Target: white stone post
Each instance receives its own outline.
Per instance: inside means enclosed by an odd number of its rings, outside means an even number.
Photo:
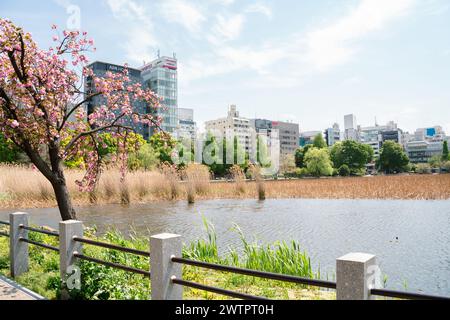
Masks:
[[[23,273],[28,271],[29,266],[29,262],[28,243],[23,242],[19,240],[21,238],[28,239],[28,231],[20,227],[21,225],[28,226],[28,213],[17,212],[10,214],[10,268],[11,276],[14,278],[19,276]]]
[[[173,284],[171,280],[174,277],[181,279],[182,275],[182,265],[171,261],[172,256],[181,257],[182,253],[182,249],[181,236],[166,233],[153,236],[150,238],[151,290],[151,296],[152,300],[182,300],[183,291],[182,286]]]
[[[69,290],[75,289],[79,289],[80,281],[80,272],[76,265],[76,259],[74,256],[75,252],[82,254],[82,243],[74,241],[74,237],[83,238],[83,226],[82,221],[70,220],[68,221],[63,221],[59,223],[59,231],[60,267],[60,275],[62,283],[61,298],[64,299],[69,299]]]
[[[376,256],[370,254],[360,253],[351,253],[337,259],[336,268],[337,300],[371,300],[370,289],[378,288],[380,286],[381,278],[381,274],[377,262]]]

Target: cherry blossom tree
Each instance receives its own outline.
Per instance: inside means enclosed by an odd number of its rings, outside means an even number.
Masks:
[[[159,127],[160,119],[150,114],[141,113],[132,106],[136,103],[143,103],[153,110],[161,105],[159,97],[147,89],[142,88],[140,83],[131,83],[126,66],[123,72],[117,73],[108,72],[104,77],[96,77],[88,66],[87,52],[95,50],[93,41],[87,38],[87,32],[67,31],[59,33],[56,26],[52,27],[55,33],[53,40],[55,45],[47,50],[41,50],[33,40],[31,34],[6,19],[0,19],[0,132],[26,154],[34,165],[52,185],[60,212],[63,220],[75,219],[76,215],[69,193],[64,173],[64,160],[76,157],[83,157],[86,171],[83,179],[76,182],[83,191],[91,191],[96,187],[102,168],[102,157],[98,150],[106,145],[102,139],[105,133],[109,133],[118,141],[117,161],[120,161],[124,178],[126,167],[127,153],[130,147],[128,137],[137,124]],[[87,116],[85,106],[88,101],[97,96],[101,96],[102,104]],[[93,90],[84,93],[84,78],[89,78],[93,85]]]

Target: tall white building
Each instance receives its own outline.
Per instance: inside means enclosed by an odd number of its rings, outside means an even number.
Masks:
[[[178,125],[175,134],[176,138],[184,138],[189,137],[192,141],[196,139],[197,132],[197,128],[196,123],[194,120],[194,110],[186,108],[178,108]]]
[[[249,119],[240,117],[239,113],[237,110],[236,105],[230,105],[227,117],[209,121],[205,122],[205,127],[206,131],[214,133],[219,134],[228,139],[233,139],[231,138],[237,137],[239,143],[244,149],[248,154],[252,154],[253,149],[252,142],[254,140],[252,127]]]
[[[358,132],[358,128],[357,124],[356,117],[354,114],[344,115],[344,119],[345,139],[348,140],[359,140]]]

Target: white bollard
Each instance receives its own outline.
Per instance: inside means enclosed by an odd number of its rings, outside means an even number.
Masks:
[[[174,285],[171,280],[173,276],[181,280],[182,274],[182,265],[171,261],[172,256],[181,257],[182,253],[182,249],[181,236],[166,233],[153,236],[150,239],[151,289],[151,296],[152,300],[182,300],[183,288],[179,285]]]
[[[73,238],[76,237],[83,238],[83,226],[82,221],[70,220],[68,221],[63,221],[59,223],[59,229],[60,237],[59,235],[60,263],[60,274],[62,283],[61,298],[64,299],[69,299],[69,290],[75,289],[79,289],[80,281],[80,272],[76,265],[76,259],[74,256],[75,252],[82,254],[82,243],[74,241]]]
[[[19,276],[23,273],[28,271],[29,267],[29,262],[28,243],[23,242],[19,240],[21,238],[28,239],[28,230],[19,227],[22,225],[28,227],[28,213],[17,212],[10,214],[10,268],[11,276],[14,278]]]
[[[380,286],[381,278],[380,270],[378,266],[376,256],[370,254],[360,253],[351,253],[337,259],[336,268],[337,300],[371,300],[370,289],[378,288]]]

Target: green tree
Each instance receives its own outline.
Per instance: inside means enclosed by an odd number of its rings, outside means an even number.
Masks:
[[[449,152],[448,143],[447,141],[444,141],[443,146],[443,152],[442,159],[443,161],[447,161],[450,160]]]
[[[313,140],[313,145],[314,147],[319,149],[323,149],[328,147],[326,142],[321,133],[320,133],[316,135]]]
[[[295,163],[297,168],[305,168],[306,166],[304,159],[305,159],[305,156],[310,149],[313,148],[313,145],[307,145],[303,147],[297,149],[295,155]]]
[[[405,152],[404,153],[403,147],[399,144],[393,141],[386,141],[383,145],[380,153],[379,164],[380,169],[387,173],[401,172],[405,171],[409,163],[409,159]]]
[[[173,153],[175,146],[176,148],[177,141],[170,136],[169,134],[160,132],[155,134],[149,139],[149,143],[152,149],[157,153],[160,163],[166,163],[173,164],[172,155],[172,151]]]
[[[128,165],[131,170],[135,170],[139,169],[150,170],[154,169],[159,163],[159,155],[152,147],[149,143],[145,143],[138,151],[129,155],[128,161]]]
[[[360,174],[365,170],[365,165],[373,160],[373,150],[370,146],[362,144],[352,140],[345,140],[347,141],[340,142],[334,145],[331,150],[330,155],[335,168],[340,168],[344,165],[348,166],[350,170],[351,174]]]
[[[7,163],[11,163],[17,161],[18,157],[19,151],[15,146],[11,140],[5,139],[4,135],[0,133],[0,163],[7,162]]]
[[[204,150],[204,155],[210,159],[203,159],[203,164],[207,165],[216,177],[222,177],[227,174],[233,165],[238,164],[245,172],[249,165],[249,157],[248,155],[240,144],[237,137],[231,142],[233,149],[231,152],[228,152],[227,145],[231,143],[224,138],[219,141],[218,142],[216,137],[212,134],[208,133],[205,143]]]
[[[441,167],[443,161],[442,160],[442,156],[436,155],[432,157],[431,157],[428,162],[431,167],[437,169]]]
[[[308,172],[312,175],[317,177],[322,176],[331,176],[333,173],[333,169],[328,150],[326,149],[313,148],[308,151],[305,157],[305,161]]]

